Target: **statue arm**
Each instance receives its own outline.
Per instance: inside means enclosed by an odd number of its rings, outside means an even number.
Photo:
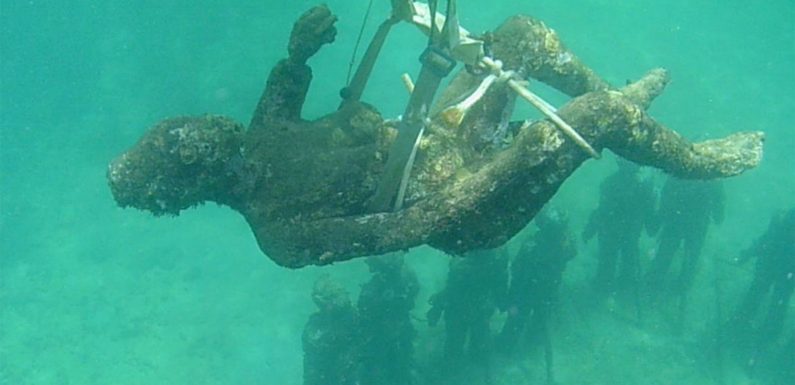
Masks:
[[[258,129],[267,127],[273,123],[281,123],[300,120],[301,112],[312,77],[312,70],[305,62],[312,56],[325,44],[333,42],[336,35],[334,24],[337,19],[325,5],[320,5],[312,8],[303,14],[294,25],[288,46],[288,57],[278,62],[269,75],[264,91],[257,105],[250,124],[250,129]]]

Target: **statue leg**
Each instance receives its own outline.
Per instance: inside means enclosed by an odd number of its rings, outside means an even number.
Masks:
[[[549,121],[538,121],[520,131],[512,145],[478,169],[446,184],[442,188],[396,213],[365,214],[349,217],[297,222],[291,221],[252,224],[262,250],[280,264],[295,267],[311,264],[325,264],[361,256],[379,254],[426,244],[457,255],[471,250],[498,247],[524,228],[574,170],[588,158],[587,154],[569,140]],[[561,117],[583,133],[584,137],[598,149],[608,148],[619,155],[635,162],[658,168],[677,177],[703,179],[733,176],[756,166],[761,161],[763,134],[759,132],[738,133],[723,139],[692,143],[652,119],[635,101],[619,91],[596,91],[576,98],[559,111]],[[643,92],[653,97],[654,92]],[[654,84],[641,80],[641,84]]]
[[[501,68],[506,71],[514,71],[517,78],[533,78],[541,81],[572,97],[577,97],[588,92],[609,90],[611,87],[562,44],[556,33],[542,22],[526,16],[515,16],[506,21],[492,36],[491,55],[503,63]],[[480,84],[486,81],[482,75],[475,75],[462,70],[442,93],[431,112],[441,124],[451,130],[478,153],[489,144],[497,143],[507,135],[508,121],[512,114],[518,88],[526,88],[511,81],[494,83],[474,105],[469,106],[468,98],[461,102],[462,95],[468,95]],[[658,69],[643,79],[647,84],[638,84],[621,90],[645,109],[656,95],[660,93],[668,81],[666,71]],[[555,108],[544,101],[531,102],[538,108],[544,108],[546,116],[555,115]],[[593,157],[599,157],[581,137],[576,139]],[[575,131],[563,122],[558,122],[567,131]],[[521,92],[524,98],[530,92]],[[457,130],[458,127],[467,127],[463,130]],[[570,137],[578,134],[569,132]]]
[[[494,32],[494,41],[491,47],[494,57],[503,61],[505,69],[517,71],[523,76],[536,79],[547,84],[572,97],[579,96],[588,92],[610,89],[609,85],[600,78],[563,44],[555,31],[548,27],[542,22],[531,17],[523,15],[517,15],[509,19]]]
[[[493,57],[504,62],[504,69],[518,72],[520,76],[539,80],[572,97],[576,97],[588,92],[609,89],[609,84],[600,78],[563,44],[556,32],[540,21],[526,15],[517,15],[506,20],[491,36],[490,50]],[[439,98],[438,106],[445,106],[457,99],[467,90],[474,88],[481,80],[462,69]],[[491,92],[492,97],[498,93]]]

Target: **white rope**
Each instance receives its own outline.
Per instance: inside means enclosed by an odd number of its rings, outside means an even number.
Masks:
[[[502,62],[486,56],[481,59],[481,63],[485,65],[492,73],[498,77],[498,81],[507,83],[510,88],[520,96],[531,104],[554,123],[567,136],[571,139],[591,156],[598,159],[600,155],[577,132],[557,114],[557,109],[537,95],[532,92],[519,81],[515,80],[516,74],[514,71],[504,71],[502,68]]]

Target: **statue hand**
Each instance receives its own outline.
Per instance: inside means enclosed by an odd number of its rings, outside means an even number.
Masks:
[[[304,13],[298,21],[294,24],[288,48],[290,58],[295,61],[302,63],[317,52],[322,45],[333,42],[335,38],[337,31],[334,25],[337,19],[325,5],[316,6]]]

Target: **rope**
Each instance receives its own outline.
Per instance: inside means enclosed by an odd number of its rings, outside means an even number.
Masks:
[[[437,4],[438,6],[437,0],[429,0],[428,2],[430,14],[430,28],[428,44],[429,47],[433,45],[434,41],[434,35],[436,31],[436,20]]]
[[[369,0],[368,6],[365,13],[357,38],[351,57],[349,64],[348,72],[346,79],[346,85],[350,85],[350,80],[355,60],[360,44],[366,24],[369,19],[369,15],[373,4],[373,0]]]

